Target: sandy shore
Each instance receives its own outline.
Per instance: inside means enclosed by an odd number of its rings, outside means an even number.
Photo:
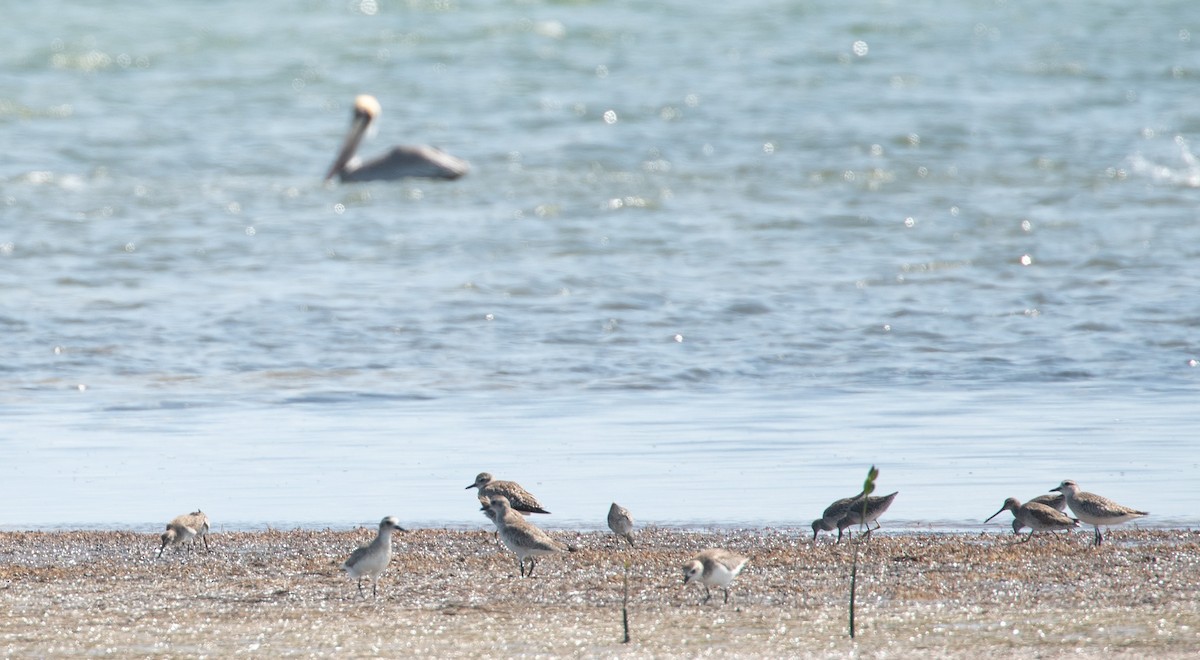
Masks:
[[[1118,529],[1101,549],[1089,548],[1090,533],[1015,545],[1009,535],[888,534],[886,529],[861,547],[857,641],[847,637],[847,600],[852,546],[825,538],[814,545],[801,530],[640,530],[638,549],[631,552],[607,533],[555,533],[579,551],[543,559],[533,579],[519,578],[514,558],[485,531],[418,530],[396,535],[396,558],[382,580],[379,600],[364,600],[337,567],[351,549],[373,537],[373,529],[349,531],[286,531],[213,533],[211,554],[169,550],[157,560],[157,535],[116,532],[0,532],[0,656],[15,657],[106,655],[126,657],[329,656],[346,657],[479,656],[830,657],[946,657],[985,653],[990,657],[1126,656],[1195,657],[1200,648],[1200,532]],[[753,558],[733,587],[730,603],[699,604],[700,590],[683,586],[679,565],[697,549],[727,546]],[[625,562],[630,564],[629,611],[632,641],[622,645],[621,604]]]

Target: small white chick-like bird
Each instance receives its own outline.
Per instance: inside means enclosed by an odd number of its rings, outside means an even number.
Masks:
[[[730,584],[741,571],[748,561],[747,557],[722,549],[708,549],[701,552],[683,565],[684,584],[695,581],[703,585],[705,589],[705,597],[700,604],[707,603],[711,598],[710,586],[721,587],[724,591],[724,603],[728,602]]]

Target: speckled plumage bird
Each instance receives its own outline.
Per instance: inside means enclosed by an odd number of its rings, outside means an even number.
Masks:
[[[543,514],[549,514],[533,495],[517,483],[512,481],[497,480],[489,473],[483,472],[478,474],[474,482],[465,489],[478,488],[478,498],[490,501],[493,497],[502,496],[508,500],[512,509],[524,514],[536,513]]]
[[[1094,542],[1096,546],[1101,545],[1103,538],[1100,525],[1115,525],[1149,515],[1149,512],[1138,510],[1121,505],[1104,497],[1092,493],[1080,491],[1077,484],[1072,480],[1063,480],[1060,485],[1052,490],[1062,492],[1065,497],[1067,505],[1080,521],[1093,525],[1095,529]]]

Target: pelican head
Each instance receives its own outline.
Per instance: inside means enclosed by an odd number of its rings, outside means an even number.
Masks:
[[[356,97],[354,102],[352,123],[344,139],[343,144],[335,160],[325,176],[326,182],[343,171],[354,157],[363,138],[371,124],[382,112],[381,106],[377,99],[370,95],[363,94]]]

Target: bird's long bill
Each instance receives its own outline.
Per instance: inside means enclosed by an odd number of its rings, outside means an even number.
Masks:
[[[366,113],[356,112],[338,155],[325,176],[327,182],[340,172],[354,156],[361,141],[370,123],[370,117]]]
[[[465,489],[469,489],[477,487],[475,486],[477,485],[473,483],[465,487]]]
[[[990,522],[990,521],[998,515],[1006,510],[1006,508],[1002,508],[997,512],[984,521],[984,523]]]

